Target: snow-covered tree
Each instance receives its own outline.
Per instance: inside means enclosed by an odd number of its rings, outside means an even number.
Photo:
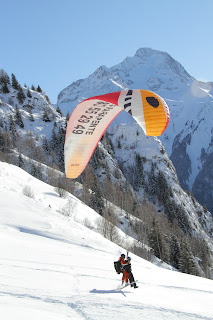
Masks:
[[[23,121],[20,111],[17,105],[16,104],[15,111],[15,122],[18,126],[19,125],[20,128],[24,128],[24,124]]]
[[[12,81],[12,87],[16,90],[18,90],[20,86],[20,85],[17,80],[14,74],[12,73],[11,77]]]
[[[25,166],[23,158],[21,154],[19,152],[18,161],[18,166],[23,169],[25,168]]]
[[[2,69],[0,69],[0,84],[3,85],[7,85],[7,87],[10,83],[10,79],[7,73]]]
[[[32,95],[28,87],[27,92],[27,97],[32,98]]]
[[[170,248],[170,262],[173,266],[174,267],[177,269],[179,268],[180,252],[180,244],[177,237],[174,234],[171,239]]]
[[[0,71],[0,84],[2,87],[2,93],[6,94],[10,92],[8,87],[10,84],[10,79],[7,73],[2,69]]]
[[[57,111],[60,116],[63,116],[63,114],[59,106],[57,105],[56,111]]]
[[[23,90],[21,86],[19,86],[17,96],[17,98],[20,104],[23,104],[25,99],[26,98]]]
[[[42,92],[42,90],[40,86],[38,84],[36,91],[40,93]]]
[[[184,240],[183,239],[180,245],[180,256],[178,266],[178,268],[181,272],[196,275],[200,275],[200,274],[197,267],[193,257],[186,241]]]
[[[49,117],[49,115],[47,109],[44,109],[42,117],[42,120],[45,122],[50,122],[51,121]]]

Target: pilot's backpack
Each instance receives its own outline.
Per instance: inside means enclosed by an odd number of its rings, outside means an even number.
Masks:
[[[115,269],[118,274],[122,273],[121,272],[121,265],[120,260],[116,261],[115,260],[114,265]]]

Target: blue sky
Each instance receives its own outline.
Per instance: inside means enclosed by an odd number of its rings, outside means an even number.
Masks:
[[[9,75],[14,74],[21,85],[39,85],[48,95],[52,103],[56,103],[59,92],[74,81],[88,76],[92,73],[101,65],[112,66],[120,62],[128,56],[133,56],[138,48],[147,47],[168,52],[172,57],[182,64],[189,74],[199,80],[208,81],[213,81],[213,0],[113,0],[102,1],[98,0],[0,0],[1,15],[0,24],[0,68],[4,69]]]

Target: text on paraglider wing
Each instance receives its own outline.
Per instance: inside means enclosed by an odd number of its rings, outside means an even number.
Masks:
[[[131,89],[127,90],[105,94],[98,96],[92,97],[80,102],[73,111],[68,123],[66,133],[64,151],[66,176],[73,179],[78,177],[83,171],[87,165],[100,139],[110,124],[120,113],[124,111],[129,114],[142,128],[146,136],[160,136],[164,131],[168,125],[170,116],[168,107],[165,101],[159,96],[151,91],[140,89]]]
[[[108,102],[102,101],[94,103],[93,107],[90,107],[85,111],[86,115],[84,114],[80,116],[77,122],[81,124],[77,124],[72,132],[75,134],[79,134],[92,135],[94,132],[97,126],[100,122],[115,106],[115,105]]]

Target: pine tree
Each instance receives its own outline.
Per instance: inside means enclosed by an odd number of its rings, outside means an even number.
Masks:
[[[16,130],[15,123],[11,114],[9,116],[9,130],[11,133],[14,140],[15,140],[16,136]]]
[[[177,219],[180,226],[184,232],[191,232],[191,228],[185,211],[183,207],[180,205],[176,205],[176,211],[175,215]]]
[[[172,236],[170,246],[170,262],[174,268],[178,269],[179,268],[180,252],[180,245],[178,240],[176,236]]]
[[[4,152],[5,144],[3,132],[2,131],[0,126],[0,151],[3,152]]]
[[[103,212],[104,205],[102,195],[101,190],[98,184],[95,186],[95,190],[92,190],[89,206],[100,214],[104,213]]]
[[[123,208],[127,213],[127,214],[135,212],[134,211],[134,199],[131,186],[130,185],[127,181],[126,182],[123,189],[124,189],[124,195]]]
[[[36,91],[40,93],[42,92],[42,90],[38,84]]]
[[[17,96],[17,98],[20,104],[23,104],[25,99],[26,98],[22,88],[23,87],[19,86]]]
[[[36,91],[34,85],[32,85],[31,88],[31,90]]]
[[[55,127],[53,125],[52,133],[50,141],[50,149],[53,151],[55,151],[57,146],[57,136],[55,131]]]
[[[20,85],[17,80],[14,74],[12,73],[11,77],[12,79],[12,87],[16,90],[18,90],[20,86]]]
[[[66,120],[68,123],[70,116],[70,114],[68,110],[66,116]]]
[[[45,96],[46,101],[49,103],[50,103],[50,100],[47,94]]]
[[[27,97],[32,98],[32,95],[28,87],[27,92]]]
[[[22,168],[23,170],[25,167],[25,166],[22,155],[19,153],[18,160],[18,167]]]
[[[48,114],[47,109],[44,109],[42,119],[44,122],[50,122],[50,119]]]
[[[64,166],[64,144],[66,131],[65,130],[63,127],[60,127],[58,132],[57,141],[57,146],[58,146],[57,150],[57,154],[59,167],[63,170]]]
[[[164,211],[167,217],[170,222],[174,222],[173,221],[176,217],[176,206],[177,208],[175,201],[170,199],[169,197],[165,200],[164,207]]]
[[[34,122],[34,119],[31,108],[29,111],[29,120],[32,122]]]
[[[110,137],[110,134],[107,132],[105,132],[106,142],[107,149],[108,153],[114,157],[115,153],[114,146]]]
[[[139,190],[143,185],[144,187],[145,181],[144,170],[142,158],[138,153],[135,153],[135,163],[134,167],[130,170],[130,182],[132,179],[132,184],[135,189],[135,190],[139,191]]]
[[[10,79],[7,73],[2,69],[0,71],[0,85],[2,85],[2,91],[5,95],[6,94],[10,92],[8,86],[9,84],[10,86]]]
[[[63,116],[63,114],[59,106],[57,105],[56,111],[62,116]]]
[[[30,174],[36,178],[40,180],[42,180],[42,171],[40,163],[39,165],[37,165],[33,162],[32,161],[31,166]]]
[[[206,277],[211,278],[210,276],[211,272],[210,270],[211,262],[211,257],[210,250],[205,240],[199,237],[195,238],[193,238],[195,244],[194,247],[193,253],[199,258],[200,264],[206,276]]]
[[[7,73],[2,69],[0,71],[0,84],[3,85],[10,85],[10,79]]]
[[[90,203],[91,196],[90,191],[88,185],[86,181],[84,181],[83,184],[82,193],[81,198],[83,202],[87,205],[91,204]]]
[[[194,275],[199,275],[199,272],[196,266],[195,262],[187,244],[185,240],[182,240],[180,247],[180,257],[179,261],[178,268],[181,272]]]
[[[84,171],[83,178],[84,182],[88,187],[92,191],[90,195],[90,201],[89,206],[99,213],[100,214],[102,214],[104,205],[102,192],[101,191],[98,180],[93,169],[93,168],[88,165]]]
[[[91,159],[90,162],[93,168],[96,169],[100,167],[101,165],[102,167],[102,162],[101,162],[104,157],[103,154],[102,150],[98,147],[100,146],[97,146],[96,149],[95,149]]]
[[[159,226],[158,221],[154,218],[153,217],[152,229],[149,236],[149,243],[153,251],[153,254],[157,257],[161,259],[163,258],[163,244],[162,235]]]
[[[120,149],[121,147],[120,137],[117,143],[117,148]]]
[[[108,201],[113,202],[113,198],[114,198],[113,194],[114,190],[114,186],[110,178],[110,176],[106,176],[106,177],[103,181],[102,187],[103,197],[108,200]]]
[[[157,180],[155,174],[155,170],[153,162],[151,166],[151,171],[149,175],[148,182],[148,188],[149,192],[151,195],[155,195],[157,192]]]
[[[10,92],[8,87],[7,84],[3,84],[2,88],[2,92],[5,94],[9,93]]]
[[[44,137],[42,142],[42,146],[45,153],[48,154],[49,154],[49,152],[50,150],[48,141],[46,137]]]
[[[158,178],[158,198],[160,203],[165,204],[167,199],[170,197],[169,189],[165,176],[162,171],[159,171]]]
[[[0,126],[0,151],[6,153],[10,152],[11,146],[12,148],[12,143],[9,132],[6,130],[3,131],[3,133]]]
[[[17,125],[19,125],[20,128],[24,128],[24,125],[21,114],[16,104],[15,113],[15,121]]]

